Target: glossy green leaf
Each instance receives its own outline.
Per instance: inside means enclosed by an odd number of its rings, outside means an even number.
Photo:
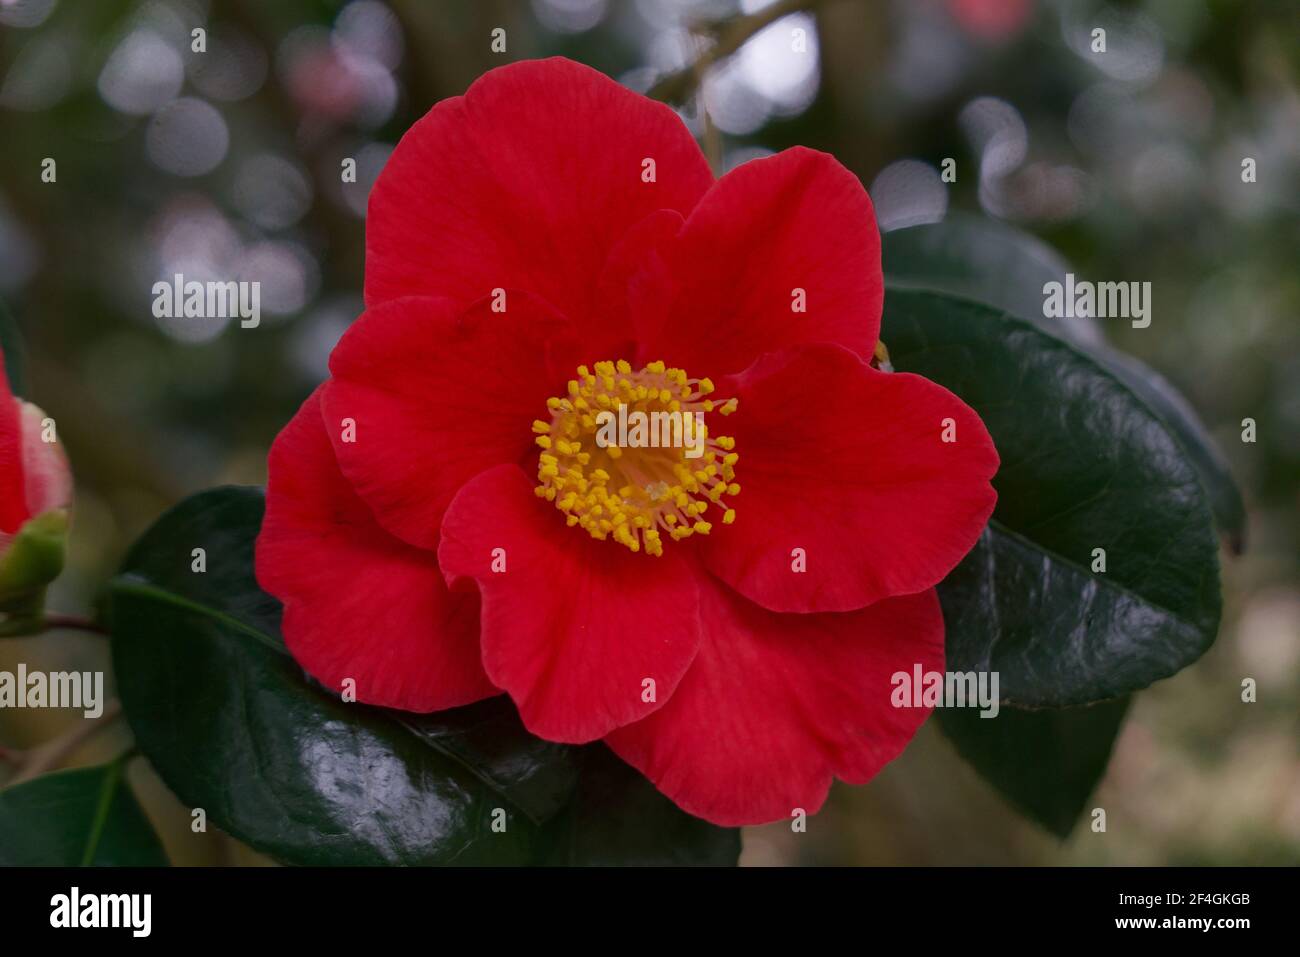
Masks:
[[[941,222],[887,232],[882,238],[882,263],[887,282],[899,288],[926,288],[974,299],[1030,321],[1050,333],[1075,342],[1137,393],[1154,413],[1163,418],[1190,458],[1209,494],[1216,521],[1234,551],[1240,552],[1244,544],[1246,517],[1242,495],[1221,452],[1190,405],[1167,380],[1141,362],[1106,345],[1094,319],[1049,319],[1043,318],[1044,285],[1050,282],[1061,282],[1072,267],[1049,246],[1033,236],[1005,224],[969,214],[954,213]]]
[[[287,656],[280,634],[282,606],[274,597],[263,591],[256,581],[252,563],[254,543],[264,512],[264,493],[257,487],[227,487],[206,490],[181,502],[158,519],[129,549],[119,573],[140,585],[154,587],[168,593],[174,602],[207,610],[256,635],[270,647]],[[201,558],[205,572],[193,572],[195,561]]]
[[[1185,398],[1163,377],[1136,359],[1111,348],[1097,347],[1091,353],[1147,403],[1148,407],[1161,417],[1179,440],[1206,488],[1216,521],[1233,552],[1239,554],[1245,547],[1247,519],[1242,493],[1231,474],[1225,457]]]
[[[112,586],[112,646],[119,693],[139,746],[163,779],[188,806],[204,808],[212,822],[257,849],[288,862],[306,864],[523,863],[539,852],[537,829],[521,811],[457,760],[430,746],[389,712],[344,702],[310,682],[282,646],[275,603],[257,587],[252,571],[252,550],[264,503],[260,490],[224,488],[195,495],[164,515],[132,548]],[[191,572],[191,549],[206,549],[207,573]],[[491,830],[496,808],[506,811],[504,834]]]
[[[1077,708],[1030,711],[1004,705],[994,717],[984,719],[976,708],[936,709],[939,724],[961,755],[1013,806],[1062,839],[1070,834],[1104,772],[1131,699],[1126,697]]]
[[[581,749],[582,770],[577,793],[569,807],[547,829],[552,843],[546,863],[573,865],[627,865],[734,866],[739,858],[741,843],[739,828],[721,828],[683,812],[653,787],[648,780],[599,743]]]
[[[1047,320],[1043,318],[1043,285],[1062,281],[1072,267],[1050,246],[1034,236],[1003,223],[979,216],[957,212],[949,214],[942,222],[893,230],[882,234],[882,267],[887,283],[893,286],[926,288],[980,301],[1009,313],[1049,327],[1049,331],[1074,341],[1098,344],[1103,341],[1095,319]]]
[[[20,397],[26,394],[26,385],[24,371],[25,349],[16,323],[4,303],[0,300],[0,351],[3,351],[4,365],[11,391]]]
[[[461,762],[477,776],[505,795],[536,823],[543,823],[555,815],[573,796],[579,771],[577,749],[543,740],[529,734],[523,726],[516,709],[505,695],[470,705],[429,715],[393,712],[393,716],[430,746]]]
[[[0,866],[166,866],[168,862],[161,845],[126,783],[122,760],[107,765],[52,773],[0,790]]]
[[[133,546],[112,586],[111,629],[120,696],[139,745],[169,786],[191,807],[204,807],[213,822],[254,847],[285,861],[303,864],[617,862],[632,860],[722,863],[716,847],[738,848],[738,831],[717,829],[682,813],[621,761],[593,762],[587,749],[556,745],[528,735],[506,697],[432,715],[415,715],[343,702],[308,679],[283,647],[279,632],[280,606],[256,586],[251,555],[265,502],[257,489],[221,488],[195,495],[166,514]],[[190,571],[195,547],[206,550],[206,573]],[[506,833],[491,829],[497,807],[506,810]]]
[[[994,481],[999,497],[992,521],[972,552],[939,587],[946,619],[949,669],[999,672],[1003,700],[1035,708],[1078,705],[1126,694],[1179,671],[1204,653],[1216,635],[1221,608],[1217,550],[1209,501],[1192,461],[1165,421],[1114,374],[1078,348],[1000,310],[939,293],[891,289],[886,296],[884,334],[896,369],[924,375],[952,390],[979,413],[996,443],[1002,462]],[[1092,571],[1097,549],[1105,549],[1106,572]]]

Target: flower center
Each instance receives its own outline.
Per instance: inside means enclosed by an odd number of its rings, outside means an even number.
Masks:
[[[710,532],[713,525],[703,517],[712,505],[722,511],[721,523],[732,524],[736,513],[721,500],[739,494],[740,486],[734,482],[737,455],[733,437],[710,435],[703,419],[706,413],[732,414],[738,405],[735,397],[724,401],[707,398],[715,389],[709,378],[691,379],[684,370],[666,367],[663,361],[652,362],[636,373],[624,359],[579,366],[576,377],[567,383],[567,395],[546,400],[552,419],[532,423],[541,451],[536,492],[566,514],[567,525],[583,527],[595,540],[611,539],[636,552],[662,556],[664,532],[675,541]]]

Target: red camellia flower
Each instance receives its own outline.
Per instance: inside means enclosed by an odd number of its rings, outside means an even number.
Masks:
[[[997,454],[979,418],[947,390],[920,377],[872,368],[884,295],[873,207],[858,180],[828,155],[799,148],[747,163],[717,180],[676,113],[581,65],[560,59],[503,66],[434,108],[403,137],[370,196],[364,312],[332,352],[331,377],[305,403],[271,448],[266,517],[257,547],[257,577],[285,605],[284,638],[306,671],[334,690],[352,678],[359,701],[415,711],[441,710],[507,692],[532,733],[557,742],[603,741],[686,811],[725,826],[762,822],[820,808],[833,777],[863,783],[903,749],[927,711],[890,706],[893,673],[943,669],[943,623],[934,587],[975,543],[993,508]],[[682,434],[657,430],[680,420]]]

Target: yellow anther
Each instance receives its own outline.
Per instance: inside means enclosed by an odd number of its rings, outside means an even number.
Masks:
[[[636,371],[628,361],[621,359],[577,366],[577,377],[566,382],[567,394],[546,400],[551,421],[536,420],[532,426],[539,449],[537,497],[553,502],[568,526],[581,528],[594,539],[614,541],[633,552],[662,556],[665,536],[675,542],[710,533],[715,524],[701,518],[713,504],[723,509],[722,524],[733,524],[736,512],[722,498],[739,493],[739,485],[732,480],[738,459],[731,436],[713,436],[696,414],[735,412],[737,399],[716,400],[703,398],[716,390],[711,378],[691,379],[685,371],[657,360]],[[610,421],[621,422],[618,439],[610,440]]]

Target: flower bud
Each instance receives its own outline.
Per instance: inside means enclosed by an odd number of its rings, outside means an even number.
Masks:
[[[62,571],[72,495],[72,479],[67,460],[57,443],[53,422],[38,408],[11,395],[0,354],[0,633],[21,633],[24,624],[40,618],[46,586]]]

